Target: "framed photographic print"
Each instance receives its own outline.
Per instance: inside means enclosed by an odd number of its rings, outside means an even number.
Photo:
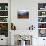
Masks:
[[[0,22],[8,22],[8,17],[0,17]]]
[[[38,10],[42,10],[46,9],[46,3],[38,3]]]
[[[8,23],[0,23],[0,35],[5,35],[5,37],[8,37]]]
[[[28,19],[29,17],[29,11],[27,10],[19,10],[17,13],[17,17],[20,19]]]
[[[39,29],[39,37],[46,37],[46,29]]]
[[[46,28],[46,23],[38,23],[38,28]]]

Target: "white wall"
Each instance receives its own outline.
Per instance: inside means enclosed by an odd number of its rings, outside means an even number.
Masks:
[[[34,23],[36,22],[37,23],[37,16],[36,16],[37,15],[37,2],[34,2],[30,0],[13,0],[11,1],[11,15],[13,16],[11,18],[12,21],[11,22],[13,22],[16,25],[16,28],[17,30],[28,30],[30,25],[31,26]],[[18,10],[29,10],[29,19],[19,19],[17,18],[17,12]],[[33,2],[33,3],[32,2]],[[35,19],[36,18],[36,19]],[[36,21],[35,20],[36,20]],[[35,25],[35,24],[34,25]]]
[[[46,0],[11,0],[11,22],[15,24],[13,25],[15,25],[17,30],[15,31],[19,30],[28,30],[29,26],[31,26],[33,24],[35,27],[35,31],[34,29],[33,34],[34,38],[32,39],[33,43],[33,46],[41,46],[41,45],[37,43],[42,43],[43,45],[43,39],[42,38],[38,38],[38,29],[37,31],[38,23],[38,17],[37,19],[38,15],[38,3],[46,3]],[[23,10],[24,9],[29,10],[29,19],[18,19],[17,16],[17,11],[19,10]],[[18,31],[18,32],[19,32],[20,31]],[[25,32],[25,33],[26,33],[27,32]],[[42,40],[41,41],[41,39],[42,39]],[[24,32],[24,31],[23,31],[23,32]]]
[[[38,18],[37,20],[38,10],[38,3],[42,2],[41,3],[43,2],[44,4],[46,1],[46,0],[11,0],[11,22],[15,24],[13,25],[15,25],[17,30],[28,30],[29,29],[29,25],[30,26],[33,24],[36,28],[34,29],[37,29],[38,25],[37,26],[38,20],[37,22]],[[17,11],[19,10],[29,10],[29,19],[18,19],[17,16]]]
[[[38,33],[37,28],[37,11],[38,7],[37,0],[32,1],[34,0],[11,0],[11,22],[13,22],[16,26],[17,30],[15,31],[22,33],[22,31],[20,32],[19,30],[23,30],[23,34],[24,34],[24,32],[26,29],[27,31],[30,25],[31,27],[32,23],[35,27],[35,31],[34,29],[33,33],[34,31],[33,35],[38,36],[37,33],[38,35],[37,31]],[[29,19],[18,19],[17,16],[17,11],[19,10],[23,9],[22,10],[24,9],[29,10]],[[34,43],[37,44],[37,43],[34,42],[33,45]],[[27,33],[26,31],[25,34]],[[34,41],[34,39],[32,40]],[[30,33],[29,32],[29,34],[30,34]],[[13,41],[14,41],[14,40],[13,39]]]

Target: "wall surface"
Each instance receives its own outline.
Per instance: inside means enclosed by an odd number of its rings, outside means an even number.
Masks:
[[[12,17],[11,18],[12,22],[11,20],[12,24],[14,21],[15,26],[16,24],[16,29],[19,30],[28,30],[29,28],[29,26],[33,25],[31,24],[35,25],[36,26],[35,22],[36,24],[37,22],[37,2],[29,0],[12,0],[11,3],[11,13]],[[29,12],[29,19],[18,19],[17,16],[17,12],[20,10],[28,10]],[[32,4],[32,2],[33,2],[33,3]],[[35,20],[35,18],[36,18],[36,19]],[[34,23],[35,24],[33,24],[33,23]]]
[[[38,3],[46,3],[46,0],[11,0],[11,22],[15,24],[13,25],[15,25],[17,30],[15,31],[17,32],[21,32],[18,30],[23,30],[23,32],[26,30],[30,31],[28,30],[29,28],[29,26],[34,25],[35,29],[31,32],[33,32],[33,36],[32,40],[33,44],[32,42],[33,46],[44,46],[43,38],[38,37],[38,17],[37,19],[38,15]],[[17,16],[17,12],[20,10],[29,10],[29,19],[18,19]],[[25,33],[26,35],[26,32]]]

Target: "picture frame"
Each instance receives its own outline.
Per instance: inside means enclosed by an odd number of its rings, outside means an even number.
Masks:
[[[39,36],[40,37],[46,37],[46,29],[39,29],[39,34],[38,32]]]
[[[27,10],[20,10],[18,11],[17,12],[17,18],[20,19],[29,19],[29,11]]]

